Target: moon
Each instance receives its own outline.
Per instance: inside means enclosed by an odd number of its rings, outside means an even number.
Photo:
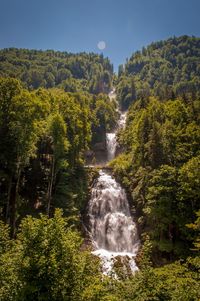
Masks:
[[[106,48],[106,44],[105,41],[99,41],[97,45],[97,46],[100,50],[104,50]]]

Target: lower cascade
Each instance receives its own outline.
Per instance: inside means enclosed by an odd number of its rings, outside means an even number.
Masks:
[[[136,225],[131,216],[128,202],[125,191],[115,180],[112,176],[101,170],[98,178],[92,190],[91,198],[89,204],[89,211],[90,231],[94,249],[93,253],[101,258],[102,261],[103,273],[108,275],[112,274],[113,267],[117,258],[122,258],[122,262],[126,262],[133,273],[138,269],[134,259],[138,250],[139,244]]]

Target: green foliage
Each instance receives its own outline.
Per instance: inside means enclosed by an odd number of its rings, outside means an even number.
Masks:
[[[54,217],[50,219],[43,215],[38,218],[27,217],[22,221],[16,241],[0,255],[0,272],[0,296],[2,301],[7,300],[17,301],[34,300],[66,300],[75,301],[92,300],[108,300],[109,293],[104,281],[102,281],[97,259],[88,252],[80,249],[82,242],[79,234],[68,226],[67,219],[63,218],[61,210],[56,210]]]
[[[96,257],[93,257],[88,251],[81,248],[82,240],[79,234],[68,225],[68,219],[63,218],[61,210],[56,210],[55,214],[53,218],[48,218],[42,214],[39,218],[34,218],[29,216],[22,220],[16,240],[12,242],[8,237],[8,227],[1,222],[1,229],[5,236],[3,244],[7,248],[4,248],[4,252],[0,254],[0,297],[2,301],[50,300],[89,301],[129,301],[133,300],[144,301],[148,300],[195,301],[199,301],[199,270],[200,266],[199,257],[190,258],[184,263],[176,262],[161,268],[154,268],[150,267],[149,256],[149,250],[152,248],[148,237],[143,249],[143,269],[132,276],[118,280],[110,279],[102,276],[99,269],[99,263]]]
[[[195,238],[195,234],[184,225],[194,222],[195,212],[199,210],[199,183],[200,185],[199,162],[200,128],[199,119],[200,111],[192,108],[199,100],[188,102],[178,99],[162,102],[150,96],[149,98],[136,101],[130,108],[128,115],[126,129],[120,134],[119,141],[121,146],[125,147],[125,152],[115,159],[112,163],[115,174],[119,177],[130,192],[133,198],[133,203],[139,216],[138,221],[142,229],[150,234],[150,238],[153,244],[154,263],[161,262],[164,256],[168,261],[181,256],[187,256],[190,252],[191,243]],[[187,252],[182,250],[186,248]]]
[[[132,81],[134,84],[135,97],[131,97],[129,101],[153,95],[162,99],[170,99],[178,96],[190,98],[199,97],[200,82],[199,79],[200,71],[199,67],[200,47],[200,39],[194,37],[182,36],[178,38],[174,37],[164,41],[153,43],[142,50],[134,53],[126,64],[124,73],[120,71],[119,75],[121,76],[119,84],[119,90],[125,89],[126,91],[124,95],[118,94],[122,102],[125,101],[131,91],[127,89],[127,83]]]
[[[178,206],[176,198],[177,188],[177,173],[176,168],[164,165],[152,173],[152,177],[148,185],[148,193],[146,197],[147,201],[144,211],[147,216],[147,221],[152,229],[151,234],[152,239],[154,243],[154,247],[156,247],[162,252],[172,253],[172,251],[177,252],[179,251],[176,248],[175,241],[177,244],[180,238],[181,240],[180,232],[178,236],[177,229],[176,229],[178,224],[180,224],[179,217]]]
[[[116,111],[116,106],[115,102],[111,102],[108,96],[101,94],[99,94],[96,99],[94,111],[94,117],[95,115],[94,124],[92,130],[93,134],[92,141],[93,144],[104,141],[105,139],[106,132],[112,131],[116,124],[116,121],[118,117],[118,115]]]
[[[22,284],[18,277],[19,265],[18,267],[19,261],[19,255],[18,248],[13,247],[15,246],[14,242],[10,239],[10,230],[8,226],[1,221],[0,222],[0,300],[4,301],[9,300],[9,301],[18,300],[18,294]]]
[[[194,208],[198,206],[199,201],[200,197],[200,192],[198,188],[199,188],[200,184],[200,154],[199,156],[193,157],[181,167],[179,174],[179,180],[180,184],[179,197],[181,201],[187,200],[187,202],[190,202],[192,207]]]
[[[10,233],[8,225],[4,224],[0,219],[0,252],[1,256],[3,254],[9,249],[11,241],[10,240]]]
[[[117,100],[119,103],[122,110],[127,110],[129,106],[136,98],[134,82],[132,78],[123,76],[124,77],[121,77],[118,85],[117,86]]]
[[[67,142],[66,138],[66,131],[67,133],[66,125],[64,121],[62,116],[58,113],[49,117],[49,134],[52,140],[53,148],[55,157],[57,158],[62,157],[67,150],[69,146],[68,140]]]
[[[165,300],[176,301],[174,300],[187,301],[199,301],[199,278],[198,271],[190,268],[192,261],[193,263],[193,269],[198,268],[198,264],[196,260],[189,260],[184,264],[180,264],[178,261],[173,264],[167,265],[164,267],[155,269],[151,268],[146,269],[137,273],[129,279],[117,284],[119,300],[128,301],[133,301],[131,300],[140,301],[150,301],[154,300],[156,301]]]
[[[197,217],[197,218],[194,223],[190,224],[187,224],[187,227],[194,230],[195,232],[196,230],[196,234],[195,237],[196,237],[194,241],[195,250],[198,251],[200,251],[200,210],[196,213]]]
[[[0,76],[5,77],[12,77],[21,80],[28,89],[36,89],[40,87],[48,88],[61,87],[67,92],[77,92],[86,91],[97,94],[103,92],[109,92],[112,82],[113,67],[107,58],[103,58],[103,56],[92,53],[89,54],[85,53],[75,54],[64,52],[53,51],[53,50],[42,51],[23,49],[10,48],[0,50]]]
[[[69,229],[66,230],[66,223],[58,210],[52,220],[42,215],[41,219],[33,219],[29,217],[22,222],[20,232],[18,238],[22,248],[21,271],[23,282],[25,283],[22,294],[25,300],[46,299],[57,300],[59,296],[65,299],[66,295],[69,298],[76,292],[78,283],[78,272],[82,270],[82,262],[78,254],[78,250],[80,247],[81,240],[77,234]],[[78,266],[77,262],[80,262],[80,266]]]
[[[164,41],[154,43],[132,55],[124,67],[120,67],[117,83],[117,99],[123,108],[129,107],[126,129],[120,133],[118,140],[124,152],[111,163],[115,173],[127,188],[132,196],[141,232],[149,234],[152,245],[152,259],[154,264],[162,264],[175,258],[186,257],[191,254],[192,242],[198,245],[198,237],[191,227],[186,227],[186,224],[195,225],[195,212],[198,212],[200,199],[199,190],[200,181],[199,166],[200,124],[199,95],[199,62],[200,38],[183,36],[178,38],[174,37]]]
[[[52,215],[54,207],[62,207],[67,215],[78,216],[84,205],[87,197],[87,182],[84,172],[80,173],[81,167],[84,163],[85,152],[97,141],[104,141],[106,131],[114,127],[117,119],[116,104],[103,94],[93,95],[86,93],[68,93],[56,88],[47,90],[41,88],[35,91],[30,92],[24,89],[18,80],[7,78],[0,78],[0,138],[2,142],[0,146],[0,181],[1,185],[0,208],[1,216],[11,224],[13,233],[19,217],[28,214],[36,214],[42,211]],[[81,177],[85,178],[81,183]]]

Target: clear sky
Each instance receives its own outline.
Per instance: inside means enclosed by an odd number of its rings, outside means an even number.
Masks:
[[[124,62],[134,51],[138,50],[154,41],[165,39],[171,36],[179,36],[184,34],[191,35],[200,36],[200,0],[0,0],[0,48],[13,47],[35,49],[50,49],[73,52],[95,52],[99,53],[103,52],[105,56],[108,56],[114,65],[116,70],[118,65]],[[100,43],[100,49],[106,47],[102,50],[98,49],[97,45],[101,40],[106,43]]]

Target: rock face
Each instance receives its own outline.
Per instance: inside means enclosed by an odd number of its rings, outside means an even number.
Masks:
[[[104,165],[107,160],[107,151],[106,140],[99,142],[94,144],[94,145],[91,150],[88,150],[85,154],[86,165]]]
[[[93,150],[97,152],[98,151],[106,151],[106,143],[104,140],[103,142],[99,142],[94,145]]]

